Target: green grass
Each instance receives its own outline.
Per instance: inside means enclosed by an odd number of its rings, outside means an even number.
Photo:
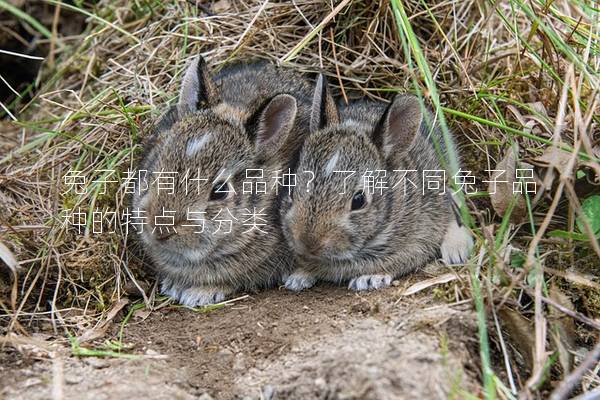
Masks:
[[[459,170],[457,153],[451,138],[451,134],[445,120],[443,109],[439,97],[437,87],[431,73],[429,66],[419,44],[419,40],[413,30],[403,5],[399,0],[391,0],[392,7],[409,67],[412,69],[412,59],[414,58],[423,81],[436,111],[436,119],[442,132],[448,155],[448,167],[452,175]],[[477,266],[470,264],[470,277],[477,316],[477,322],[479,333],[480,355],[481,359],[484,389],[486,399],[492,399],[496,398],[495,376],[491,367],[489,343],[487,328],[487,320],[483,296],[481,292],[480,279]],[[462,216],[466,224],[472,226],[473,222],[463,199],[459,197]],[[418,77],[413,77],[414,89],[422,96]]]
[[[109,358],[132,359],[140,359],[142,356],[131,354],[121,352],[121,346],[112,342],[107,342],[103,348],[93,349],[81,346],[81,345],[75,336],[69,336],[69,339],[71,347],[71,355],[78,357],[90,357]]]
[[[20,9],[11,4],[6,0],[0,0],[0,9],[4,9],[19,19],[25,22],[42,35],[48,39],[52,39],[52,33],[43,25],[32,16],[26,13]]]
[[[60,0],[43,0],[46,2],[53,5],[59,5],[64,8],[80,13],[98,22],[103,25],[107,26],[115,30],[125,36],[129,38],[137,44],[141,44],[138,38],[126,30],[115,24],[99,16],[95,13],[90,12],[76,5],[69,4],[64,2]]]

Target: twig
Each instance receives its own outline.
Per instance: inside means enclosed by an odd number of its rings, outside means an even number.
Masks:
[[[551,299],[541,295],[541,300],[545,303],[557,309],[563,313],[595,329],[600,331],[600,322],[590,318],[578,312],[570,310],[570,309],[558,303]],[[529,296],[534,297],[534,292],[532,289],[521,283],[520,286]]]
[[[285,55],[280,59],[280,63],[284,63],[289,61],[294,58],[307,43],[316,35],[350,2],[350,0],[342,0],[322,21],[293,48]]]
[[[570,394],[575,388],[575,387],[580,381],[585,373],[592,369],[600,360],[600,342],[598,342],[595,347],[580,364],[578,367],[562,380],[558,387],[553,391],[550,397],[550,400],[562,400],[567,399]],[[594,399],[598,397],[590,397]]]
[[[29,55],[0,49],[0,53],[24,58],[28,59],[37,60],[44,60],[44,57],[34,56]]]
[[[54,68],[55,58],[56,44],[58,37],[58,22],[60,18],[61,3],[55,4],[52,26],[52,31],[51,29],[52,36],[50,39],[50,48],[48,56],[48,65],[50,68]]]
[[[331,42],[334,59],[336,61],[335,66],[337,76],[341,91],[344,101],[347,106],[348,103],[348,99],[346,94],[341,76],[339,67],[339,63],[337,61],[337,56],[335,38],[334,39],[333,29],[331,29],[330,32]]]

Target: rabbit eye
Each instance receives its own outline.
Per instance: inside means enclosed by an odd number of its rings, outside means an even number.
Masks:
[[[362,190],[355,193],[354,194],[352,198],[351,206],[351,210],[354,211],[359,210],[365,207],[367,203],[367,200],[363,190],[362,192]]]
[[[217,181],[213,186],[209,197],[209,201],[221,201],[227,199],[233,191],[232,191],[230,186],[227,182],[223,181]]]

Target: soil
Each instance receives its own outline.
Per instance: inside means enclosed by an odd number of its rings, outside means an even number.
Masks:
[[[167,307],[150,313],[140,312],[125,326],[123,340],[127,347],[127,353],[140,355],[137,359],[74,357],[66,345],[49,349],[44,344],[16,346],[20,350],[0,355],[0,398],[17,399],[77,398],[82,399],[240,399],[398,399],[463,397],[461,391],[479,394],[475,318],[470,304],[452,305],[435,302],[426,292],[405,298],[398,296],[402,289],[395,287],[369,293],[357,293],[335,287],[318,287],[302,294],[275,289],[252,295],[227,307],[207,312],[198,312],[178,307]],[[120,324],[114,323],[107,336],[117,339]]]

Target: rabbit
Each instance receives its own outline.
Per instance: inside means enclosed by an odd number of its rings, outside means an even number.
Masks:
[[[229,65],[212,77],[203,58],[198,56],[189,65],[184,76],[177,105],[170,108],[158,122],[146,142],[138,171],[145,179],[138,179],[131,207],[142,212],[147,223],[138,232],[142,248],[149,256],[156,270],[162,292],[184,305],[191,307],[221,302],[238,291],[252,291],[278,283],[291,270],[293,256],[283,237],[279,223],[279,203],[282,191],[270,184],[272,175],[291,167],[291,158],[298,152],[304,133],[308,132],[313,86],[300,75],[265,63]],[[244,194],[243,182],[249,169],[255,169],[251,176],[263,175],[268,189]],[[156,183],[161,171],[168,173],[177,172],[175,191],[164,185]],[[242,223],[256,217],[255,226]]]
[[[388,189],[372,192],[361,178],[365,171],[421,170],[441,170],[432,135],[437,137],[441,151],[445,152],[444,142],[437,128],[431,128],[431,116],[424,112],[417,97],[398,94],[389,105],[371,101],[357,101],[339,110],[329,91],[325,77],[321,75],[316,84],[309,127],[310,131],[301,149],[297,166],[297,184],[292,193],[282,199],[281,215],[283,232],[296,257],[295,271],[286,279],[285,285],[289,290],[298,291],[311,287],[319,280],[348,284],[349,289],[358,290],[379,289],[390,285],[393,279],[412,272],[441,256],[446,263],[461,263],[466,260],[473,245],[469,230],[462,224],[450,192],[424,191],[407,184],[406,193],[401,183],[401,173],[389,177],[387,183]]]

